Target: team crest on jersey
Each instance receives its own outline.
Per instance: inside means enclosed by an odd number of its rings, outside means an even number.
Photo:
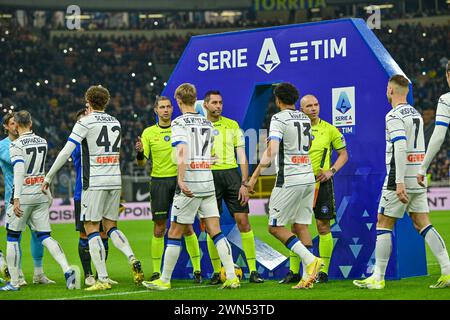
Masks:
[[[218,136],[219,134],[219,130],[215,129],[214,131],[213,129],[213,134],[214,136]]]
[[[170,136],[165,136],[164,139],[166,142],[170,141]]]
[[[322,206],[321,211],[321,212],[325,214],[329,212],[329,208],[326,206]]]

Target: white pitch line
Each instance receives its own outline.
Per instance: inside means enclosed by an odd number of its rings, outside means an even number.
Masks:
[[[157,290],[144,290],[140,291],[120,292],[117,292],[106,294],[89,295],[73,297],[59,298],[45,299],[48,300],[76,300],[88,298],[96,298],[114,296],[119,296],[136,294],[149,293],[156,291]],[[209,288],[213,287],[209,285],[204,285],[206,286],[197,286],[183,287],[170,289],[170,291],[177,290],[199,289],[202,288]],[[427,266],[430,266],[439,265],[439,263],[428,263]]]
[[[71,297],[59,298],[45,299],[48,300],[75,300],[89,298],[109,297],[110,296],[119,296],[135,294],[150,293],[157,291],[158,290],[143,290],[139,291],[119,292],[116,292],[108,294],[103,294],[91,295],[79,296]],[[197,286],[183,287],[170,289],[170,291],[177,290],[199,289],[200,288],[212,288],[214,287],[210,285],[206,285],[204,286]]]

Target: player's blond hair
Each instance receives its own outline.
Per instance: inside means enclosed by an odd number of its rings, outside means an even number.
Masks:
[[[194,85],[189,83],[184,83],[177,87],[177,88],[174,95],[175,99],[177,99],[181,100],[183,104],[190,106],[194,105],[197,99],[197,93],[196,89]]]
[[[399,92],[400,90],[403,94],[404,93],[409,91],[409,81],[405,76],[398,74],[393,76],[389,79],[389,82],[399,88]]]
[[[398,75],[400,74],[392,76],[389,80],[389,82],[393,83],[401,87],[408,88],[409,86],[409,80],[405,77],[402,75]]]
[[[104,110],[110,99],[110,94],[108,90],[100,85],[96,86],[92,86],[86,91],[85,96],[86,101],[89,103],[94,110]]]

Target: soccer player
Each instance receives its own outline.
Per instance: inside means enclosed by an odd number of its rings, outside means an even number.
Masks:
[[[5,131],[8,135],[6,138],[0,141],[0,165],[4,178],[5,195],[4,200],[5,211],[7,211],[13,190],[13,167],[10,158],[10,151],[9,151],[11,142],[16,140],[19,136],[17,129],[17,125],[14,120],[14,113],[7,113],[3,119],[3,126]],[[31,231],[31,240],[30,242],[31,252],[33,259],[34,267],[33,284],[54,284],[55,282],[51,280],[44,274],[43,267],[43,258],[44,250],[43,246],[37,237],[35,232]],[[7,281],[9,278],[9,274],[7,270],[7,265],[3,260],[2,254],[0,250],[0,273]],[[19,267],[19,285],[23,286],[27,284],[24,277],[20,262]]]
[[[220,91],[208,91],[204,98],[204,106],[207,111],[207,118],[213,123],[214,129],[214,147],[212,153],[216,159],[212,166],[212,171],[214,179],[215,191],[220,214],[222,211],[222,200],[224,200],[231,214],[235,220],[241,235],[242,245],[245,255],[250,273],[249,281],[253,283],[262,283],[264,281],[258,273],[256,269],[256,255],[254,235],[248,218],[249,210],[248,202],[249,198],[248,190],[245,186],[248,176],[248,163],[245,152],[245,140],[241,130],[237,122],[228,118],[221,116],[223,108],[223,100]],[[221,265],[219,255],[212,239],[208,235],[207,240],[207,245],[214,271],[210,284],[214,285],[220,283],[220,274]],[[236,152],[243,177],[239,173],[236,161],[235,151]]]
[[[444,141],[447,134],[450,120],[450,92],[445,93],[439,99],[437,108],[436,117],[435,127],[432,135],[428,145],[428,149],[425,155],[425,157],[417,175],[418,183],[424,187],[424,179],[428,168],[432,160],[435,156]],[[448,86],[450,87],[450,60],[446,67],[446,78]]]
[[[6,227],[7,235],[7,262],[11,280],[8,284],[0,289],[2,291],[16,291],[20,289],[19,274],[21,255],[20,244],[21,234],[25,229],[27,224],[31,225],[36,232],[37,238],[47,249],[63,270],[66,281],[67,289],[75,289],[75,272],[69,265],[62,249],[58,242],[51,237],[51,229],[49,221],[49,209],[52,199],[50,194],[43,195],[40,190],[44,179],[45,163],[47,152],[47,141],[31,132],[32,124],[31,115],[26,111],[20,111],[14,114],[14,120],[17,124],[17,129],[19,137],[10,144],[10,152],[11,162],[14,168],[13,178],[14,188],[7,214],[7,223]]]
[[[378,211],[377,234],[375,250],[375,260],[374,273],[366,279],[353,281],[354,285],[360,288],[381,289],[385,287],[385,273],[392,249],[392,231],[396,221],[404,216],[405,209],[409,214],[415,227],[424,238],[440,265],[442,275],[436,284],[429,288],[440,288],[450,285],[450,263],[448,253],[443,239],[432,225],[428,214],[429,210],[427,199],[426,188],[418,184],[416,176],[425,152],[425,147],[422,116],[407,102],[409,81],[402,75],[394,75],[389,79],[387,87],[387,98],[393,109],[386,114],[386,167],[387,173],[383,187]]]
[[[275,102],[280,111],[271,117],[268,147],[264,152],[260,162],[248,183],[249,191],[252,192],[262,169],[268,167],[278,155],[276,182],[269,201],[269,232],[276,238],[285,244],[287,248],[299,256],[303,264],[305,275],[293,289],[307,289],[312,288],[315,281],[324,264],[322,259],[314,256],[305,245],[312,246],[312,242],[308,227],[312,220],[315,177],[312,169],[310,157],[308,153],[311,145],[311,122],[308,116],[296,109],[295,104],[299,97],[298,89],[290,83],[281,83],[274,88]],[[290,223],[294,224],[291,229],[296,231],[296,235],[285,226]]]
[[[75,149],[77,145],[81,145],[82,172],[83,178],[82,183],[81,216],[89,241],[89,252],[98,274],[98,281],[92,286],[85,289],[89,291],[110,289],[113,282],[109,279],[106,267],[105,249],[99,233],[100,223],[102,223],[105,231],[114,244],[127,258],[133,272],[134,281],[138,286],[142,281],[144,276],[141,267],[141,263],[135,256],[125,235],[117,228],[118,210],[120,204],[121,186],[120,156],[121,134],[121,126],[119,121],[114,117],[104,112],[110,98],[109,90],[101,86],[92,86],[85,92],[85,97],[88,115],[82,118],[76,123],[66,144],[60,152],[45,179],[41,190],[45,191],[58,171],[65,163]]]
[[[333,249],[333,238],[331,233],[330,220],[334,219],[336,214],[335,205],[333,181],[333,176],[344,166],[348,159],[344,137],[337,128],[320,118],[320,105],[318,99],[312,95],[305,95],[300,101],[301,111],[310,118],[312,126],[312,136],[314,137],[309,153],[316,181],[316,200],[314,204],[314,212],[317,228],[319,235],[319,255],[324,261],[324,269],[318,274],[317,283],[324,283],[328,282],[328,271]],[[291,251],[290,254],[290,271],[284,279],[279,283],[288,283],[298,281],[299,279],[300,257]],[[331,166],[331,156],[333,149],[337,152],[338,156],[334,164]]]
[[[81,263],[83,268],[85,280],[85,285],[92,286],[95,284],[95,279],[91,267],[91,257],[89,251],[89,243],[83,223],[80,219],[81,211],[82,176],[81,159],[81,150],[80,145],[76,145],[75,149],[71,155],[76,173],[76,179],[74,197],[75,225],[76,229],[80,234],[78,246],[78,251]],[[100,234],[105,250],[105,261],[107,261],[109,249],[108,236],[103,230],[102,224],[100,224]],[[85,108],[78,111],[76,117],[77,121],[88,114]],[[110,279],[111,284],[117,284],[115,280]]]
[[[176,148],[176,159],[178,168],[177,189],[173,202],[171,213],[171,224],[168,234],[168,241],[165,252],[164,263],[161,278],[150,282],[143,281],[143,285],[152,290],[166,290],[171,288],[170,280],[181,250],[181,238],[187,225],[192,225],[197,214],[202,219],[208,233],[215,243],[226,272],[226,280],[221,287],[233,289],[240,287],[240,283],[235,273],[234,263],[232,257],[230,244],[220,230],[219,215],[215,194],[213,178],[211,170],[211,151],[213,140],[213,126],[209,120],[196,112],[194,107],[197,96],[196,88],[191,84],[183,83],[175,90],[175,98],[182,113],[183,114],[172,121],[172,146]]]
[[[174,198],[177,181],[177,166],[171,158],[172,153],[171,136],[171,119],[173,111],[173,107],[169,98],[162,96],[157,98],[154,110],[158,117],[158,123],[145,129],[136,144],[137,158],[138,165],[145,166],[149,158],[152,162],[151,183],[151,202],[152,216],[154,224],[151,253],[153,265],[153,274],[149,280],[152,281],[160,278],[162,257],[164,252],[164,236],[166,232],[166,226],[169,215],[169,210]],[[187,250],[190,256],[194,274],[194,282],[198,283],[202,282],[200,262],[200,250],[197,236],[194,231],[192,225],[188,225],[183,232]]]

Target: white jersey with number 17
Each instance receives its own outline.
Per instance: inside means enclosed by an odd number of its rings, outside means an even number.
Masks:
[[[73,143],[81,145],[82,179],[83,190],[108,190],[121,189],[120,151],[121,141],[121,126],[119,121],[114,117],[104,112],[95,111],[80,119],[75,125],[69,138]]]
[[[185,113],[172,121],[172,146],[175,147],[179,144],[186,144],[188,152],[187,165],[184,180],[189,189],[193,192],[195,197],[204,197],[215,194],[215,190],[212,172],[211,171],[211,152],[213,140],[213,126],[211,122],[203,116],[197,113]]]

